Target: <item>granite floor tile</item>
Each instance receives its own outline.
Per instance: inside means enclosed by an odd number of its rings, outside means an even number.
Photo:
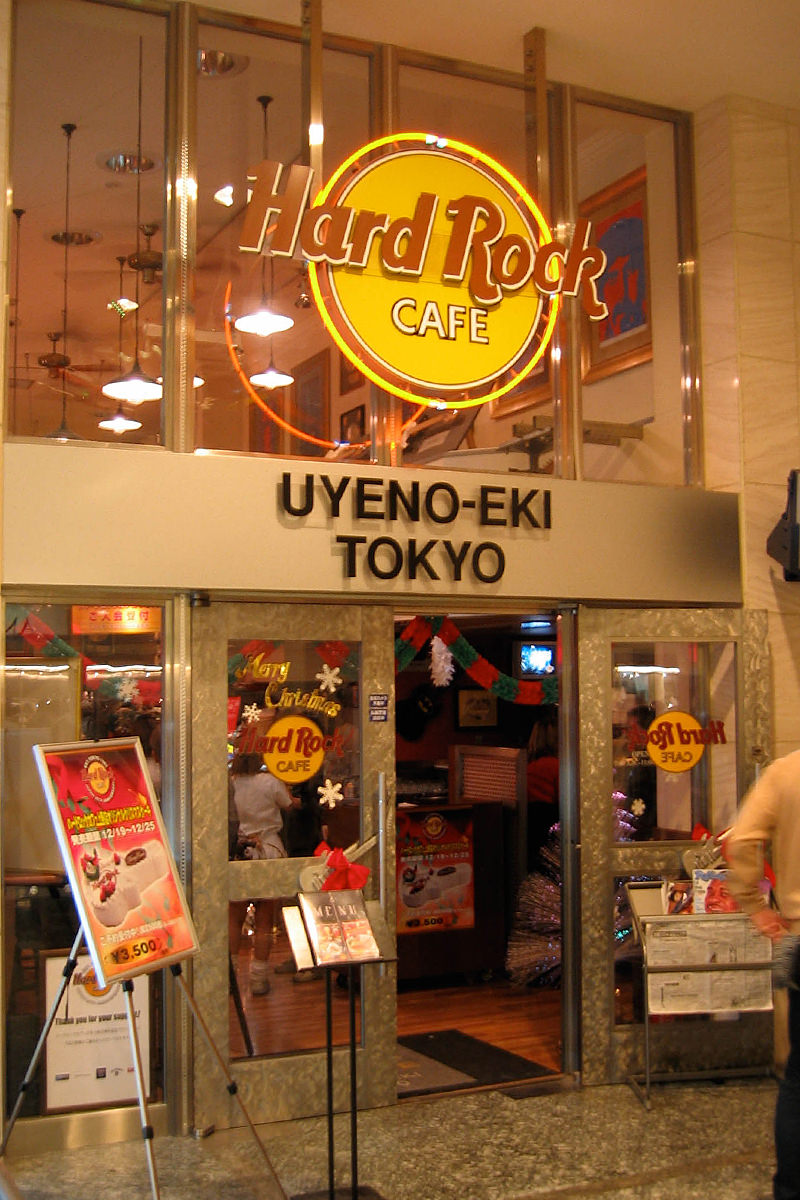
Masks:
[[[384,1200],[586,1200],[706,1200],[710,1194],[733,1200],[753,1200],[770,1194],[773,1165],[772,1126],[776,1084],[765,1080],[716,1084],[674,1084],[654,1087],[650,1112],[625,1086],[592,1088],[516,1099],[498,1092],[415,1100],[359,1115],[358,1180]],[[270,1186],[269,1172],[249,1130],[220,1131],[200,1141],[188,1137],[155,1139],[154,1152],[161,1200],[270,1200],[281,1193]],[[12,1134],[5,1165],[22,1200],[55,1200],[96,1190],[128,1200],[153,1200],[142,1143],[85,1148],[15,1159]],[[325,1120],[313,1119],[259,1127],[259,1134],[287,1197],[327,1191],[327,1137]],[[335,1122],[336,1187],[350,1194],[349,1117],[340,1115]]]

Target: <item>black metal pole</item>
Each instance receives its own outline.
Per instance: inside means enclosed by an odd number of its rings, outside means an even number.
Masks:
[[[334,1132],[333,1064],[333,1056],[332,1045],[333,1041],[331,988],[332,970],[328,968],[325,972],[326,1027],[327,1102],[328,1126],[328,1178],[329,1200],[335,1200]]]
[[[350,964],[348,968],[349,1031],[350,1063],[350,1131],[351,1153],[351,1189],[352,1200],[357,1200],[358,1196],[357,1115],[356,1041],[356,1005],[355,972],[357,968]]]

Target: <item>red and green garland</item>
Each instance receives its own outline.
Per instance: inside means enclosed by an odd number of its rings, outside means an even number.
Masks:
[[[558,683],[556,677],[540,680],[517,680],[501,672],[484,658],[469,644],[449,617],[427,617],[415,616],[395,640],[395,655],[398,672],[408,666],[431,638],[438,636],[449,649],[458,665],[481,687],[510,703],[536,705],[558,702]]]

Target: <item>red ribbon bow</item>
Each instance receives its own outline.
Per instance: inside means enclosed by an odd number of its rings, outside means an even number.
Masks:
[[[331,872],[322,884],[322,890],[340,890],[353,889],[357,890],[363,888],[370,873],[370,868],[357,863],[351,863],[340,848],[332,849],[323,841],[315,850],[315,856],[327,856],[326,860]]]

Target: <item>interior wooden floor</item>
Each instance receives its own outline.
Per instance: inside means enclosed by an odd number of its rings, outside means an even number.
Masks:
[[[561,991],[552,988],[516,989],[504,978],[470,981],[400,982],[397,1001],[398,1036],[453,1028],[534,1062],[554,1072],[561,1071]],[[276,967],[292,962],[285,936],[278,933],[270,961],[270,993],[253,997],[248,982],[249,950],[245,945],[235,965],[243,1012],[255,1056],[282,1054],[323,1048],[325,1038],[325,982],[323,978],[297,979],[292,971],[276,971]],[[348,1037],[348,1014],[347,989],[335,983],[332,989],[332,1019],[334,1044],[346,1044]],[[231,1057],[248,1056],[244,1034],[232,998],[230,1006]]]

